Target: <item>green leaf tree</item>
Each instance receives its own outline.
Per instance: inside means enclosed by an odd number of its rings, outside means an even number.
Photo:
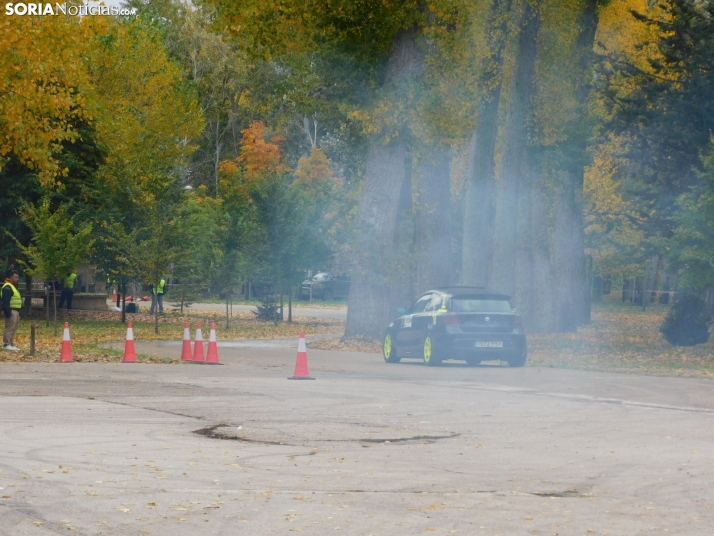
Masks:
[[[88,257],[94,242],[91,223],[77,224],[74,216],[69,215],[66,206],[61,205],[53,212],[50,207],[50,199],[46,195],[38,205],[26,205],[21,212],[22,220],[32,231],[32,239],[28,246],[19,245],[28,260],[25,264],[30,275],[48,282],[57,280],[74,270],[80,262],[85,261]],[[54,317],[53,321],[54,335],[57,336],[57,287],[53,284]]]

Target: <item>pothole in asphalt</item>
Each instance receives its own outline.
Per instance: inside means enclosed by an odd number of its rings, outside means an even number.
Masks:
[[[441,440],[451,439],[461,436],[457,433],[445,435],[419,435],[403,437],[381,438],[347,438],[341,439],[317,437],[311,440],[319,442],[350,442],[364,444],[363,446],[369,446],[369,444],[429,443],[434,443]],[[295,446],[291,443],[282,441],[274,441],[251,438],[245,435],[241,435],[243,430],[234,425],[222,424],[218,424],[193,431],[192,433],[213,439],[236,441],[251,443],[256,443],[272,445],[284,445]]]
[[[559,498],[563,498],[576,497],[580,498],[587,497],[591,497],[593,494],[582,493],[577,489],[571,489],[561,492],[531,492],[530,494],[542,497]]]

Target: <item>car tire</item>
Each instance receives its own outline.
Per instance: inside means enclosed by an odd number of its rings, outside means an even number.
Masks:
[[[326,289],[323,293],[323,300],[326,301],[332,301],[333,299],[333,294],[331,290],[330,289]]]
[[[432,335],[428,334],[424,338],[422,348],[422,356],[424,363],[428,366],[437,366],[441,365],[441,360],[436,353],[434,347]]]
[[[401,359],[397,354],[397,352],[391,333],[387,333],[384,338],[383,343],[383,356],[385,362],[390,364],[399,363]]]
[[[523,351],[516,355],[507,358],[507,362],[510,367],[523,367],[527,360],[527,349],[524,349]]]

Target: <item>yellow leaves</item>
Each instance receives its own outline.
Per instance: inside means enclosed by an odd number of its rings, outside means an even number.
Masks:
[[[667,308],[656,306],[645,312],[635,306],[619,305],[619,296],[614,293],[608,297],[613,303],[596,305],[592,317],[592,324],[579,329],[577,334],[529,335],[529,366],[546,366],[564,368],[662,374],[684,376],[710,376],[713,364],[713,342],[695,346],[678,348],[674,351],[661,335],[659,329]]]
[[[298,167],[296,171],[294,184],[304,188],[307,193],[318,203],[330,201],[328,200],[342,184],[341,179],[334,176],[334,173],[330,167],[328,158],[322,150],[317,147],[313,147],[309,157],[301,157],[298,163]]]
[[[113,39],[107,40],[103,46],[93,51],[92,76],[99,108],[96,123],[96,130],[109,150],[108,163],[99,172],[111,188],[124,189],[133,187],[152,198],[156,191],[166,186],[166,170],[180,165],[196,148],[189,143],[199,136],[203,128],[203,120],[195,92],[182,85],[182,74],[179,66],[168,57],[164,48],[147,28],[138,23],[118,24],[110,28]]]
[[[596,42],[601,43],[609,54],[622,56],[641,70],[650,71],[650,66],[646,58],[655,58],[659,56],[656,46],[652,44],[657,40],[654,29],[636,20],[631,14],[631,10],[641,13],[653,15],[660,9],[657,5],[646,0],[614,0],[603,5],[599,15],[599,23],[596,36]]]
[[[51,155],[58,150],[62,141],[73,139],[74,133],[71,125],[76,119],[88,120],[92,117],[79,93],[87,90],[88,82],[85,69],[85,55],[90,45],[88,37],[89,25],[74,17],[7,17],[4,31],[0,33],[0,47],[4,52],[0,57],[0,94],[13,96],[4,99],[0,111],[0,154],[14,153],[23,164],[38,171],[43,184],[49,184],[61,171]]]

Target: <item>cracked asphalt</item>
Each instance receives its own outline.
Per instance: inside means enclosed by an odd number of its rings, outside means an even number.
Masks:
[[[308,350],[312,382],[290,381],[297,349],[225,343],[218,348],[224,366],[116,364],[0,364],[0,535],[96,534],[179,535],[288,534],[410,535],[417,534],[509,535],[520,534],[569,535],[712,534],[714,495],[714,385],[713,381],[548,369],[487,366],[471,368],[456,362],[430,369],[414,361],[386,366],[379,355]],[[181,343],[136,343],[140,353],[178,357]]]

